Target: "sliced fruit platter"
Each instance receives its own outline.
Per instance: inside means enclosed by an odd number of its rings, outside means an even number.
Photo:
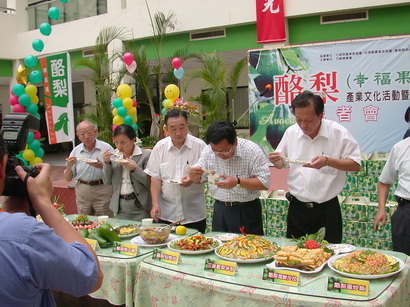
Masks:
[[[174,240],[168,243],[168,247],[173,250],[183,253],[188,254],[199,254],[209,252],[220,246],[222,243],[221,241],[213,238],[206,237],[202,235],[194,235],[186,238]]]
[[[89,220],[88,216],[84,214],[80,215],[76,218],[76,219],[71,222],[71,224],[76,230],[83,229],[93,229],[98,227],[99,225],[98,221],[93,221]]]
[[[215,250],[216,255],[222,258],[227,259],[231,261],[242,262],[259,262],[271,259],[276,253],[279,249],[276,243],[273,243],[260,237],[256,235],[251,235],[247,235],[238,237],[231,240],[227,242],[222,246]]]

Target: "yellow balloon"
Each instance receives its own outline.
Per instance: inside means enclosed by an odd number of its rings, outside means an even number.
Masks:
[[[35,155],[34,151],[30,149],[25,149],[22,154],[23,158],[27,161],[32,161],[34,159]]]
[[[116,117],[118,115],[117,110],[117,108],[114,108],[112,111],[113,116]]]
[[[29,95],[29,96],[33,96],[37,94],[37,87],[35,85],[31,84],[30,84],[25,87],[25,93]]]
[[[167,128],[165,124],[164,123],[163,128],[164,132],[167,132]]]
[[[113,120],[113,124],[118,126],[119,125],[123,124],[123,118],[122,116],[118,116],[118,115],[114,117]]]
[[[121,85],[117,87],[117,92],[116,90],[117,96],[121,99],[130,98],[132,94],[132,90],[130,86],[126,84],[121,84]]]
[[[28,78],[27,76],[27,72],[26,68],[25,68],[21,65],[19,65],[17,72],[16,79],[18,83],[26,85],[27,83]]]
[[[39,102],[39,97],[36,95],[31,96],[30,94],[31,102],[31,103],[38,104]]]
[[[171,99],[169,100],[174,101],[178,98],[179,98],[180,91],[178,87],[174,84],[169,84],[165,89],[164,91],[166,98]]]
[[[34,157],[33,160],[29,161],[29,163],[32,167],[33,166],[35,165],[43,162],[41,158],[39,157]]]
[[[137,116],[133,116],[133,123],[137,123],[138,119],[137,120]]]
[[[124,108],[129,109],[133,107],[133,102],[131,98],[125,98],[123,101],[123,107],[126,107]]]
[[[127,114],[132,116],[136,115],[137,111],[135,107],[133,107],[128,109],[127,110]]]
[[[174,102],[170,99],[166,99],[164,102],[164,107],[168,109],[171,109],[173,106]]]

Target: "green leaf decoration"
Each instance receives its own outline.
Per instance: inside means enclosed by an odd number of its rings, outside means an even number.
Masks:
[[[56,131],[60,131],[62,128],[65,135],[68,135],[68,117],[67,113],[64,113],[60,115],[57,121],[54,126],[54,130]]]

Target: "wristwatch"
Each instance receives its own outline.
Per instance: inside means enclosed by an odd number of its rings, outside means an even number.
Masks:
[[[240,179],[237,175],[237,183],[236,187],[240,187]]]

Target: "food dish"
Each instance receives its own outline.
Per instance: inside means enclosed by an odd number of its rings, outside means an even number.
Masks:
[[[167,180],[166,183],[171,184],[179,184],[177,185],[182,184],[182,181],[181,180],[169,179],[171,180]]]
[[[125,225],[115,228],[115,230],[117,233],[120,239],[125,239],[134,237],[138,235],[138,228],[133,225]],[[123,229],[123,231],[120,230]]]
[[[167,243],[168,248],[169,248],[174,251],[178,252],[182,254],[202,254],[210,252],[214,250],[221,245],[222,245],[222,242],[220,240],[216,239],[211,239],[218,243],[218,245],[209,249],[203,250],[194,250],[196,251],[178,249],[173,247],[175,243],[182,239],[177,239],[175,240],[170,241],[172,242]]]
[[[274,260],[273,262],[266,265],[268,267],[274,269],[281,269],[285,270],[294,271],[307,274],[314,274],[319,272],[323,269],[327,262],[324,262],[323,264],[311,271],[307,271],[295,268],[278,266],[276,264]]]
[[[397,271],[389,273],[377,275],[366,275],[349,273],[340,271],[336,269],[333,265],[336,260],[340,258],[346,256],[342,254],[343,255],[337,255],[330,258],[327,263],[328,263],[329,268],[335,272],[341,275],[352,278],[365,279],[371,280],[372,279],[377,279],[389,277],[397,274],[403,270],[404,266],[404,262],[400,259],[396,257],[392,256],[391,257],[397,261],[398,261],[399,265],[399,269]]]
[[[168,238],[164,243],[158,244],[147,244],[140,236],[134,237],[132,240],[131,238],[131,243],[142,247],[160,247],[168,245],[166,244],[178,238],[176,235],[170,234]]]
[[[300,164],[305,165],[310,163],[308,161],[298,160],[287,158],[287,160],[289,163]]]
[[[217,249],[214,250],[216,251],[214,251],[217,256],[225,260],[238,263],[258,263],[268,261],[273,259],[273,256],[266,258],[247,259],[238,259],[225,257],[218,254]]]
[[[334,250],[335,252],[338,251],[338,253],[348,253],[355,250],[356,249],[355,246],[348,244],[329,244],[331,245],[327,245],[327,247]]]
[[[219,240],[223,242],[226,242],[231,240],[239,236],[237,235],[239,234],[229,233],[225,233],[221,234],[218,234],[212,237]]]
[[[121,163],[129,163],[129,161],[127,159],[115,157],[110,159],[112,160],[110,161]]]

